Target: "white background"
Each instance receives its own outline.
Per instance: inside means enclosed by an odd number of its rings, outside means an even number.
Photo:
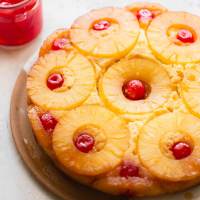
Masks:
[[[38,49],[43,39],[49,34],[57,28],[66,27],[70,25],[75,18],[93,8],[108,6],[123,6],[134,1],[128,0],[43,0],[44,18],[44,26],[43,31],[37,39],[20,49],[16,50],[10,50],[0,49],[0,200],[47,200],[57,199],[57,198],[44,189],[31,175],[17,153],[11,136],[9,120],[9,110],[11,93],[16,79],[20,70],[24,65],[29,57],[31,57]],[[154,2],[159,2],[171,9],[186,10],[200,15],[200,0],[154,0]],[[195,199],[200,199],[200,195],[195,192]],[[165,200],[164,196],[163,198],[158,198]]]

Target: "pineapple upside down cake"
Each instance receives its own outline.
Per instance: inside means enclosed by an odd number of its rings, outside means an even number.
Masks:
[[[107,193],[118,195],[141,196],[152,196],[179,191],[200,183],[200,18],[187,12],[173,12],[158,4],[141,2],[132,4],[124,8],[118,8],[110,7],[94,10],[76,19],[70,29],[59,29],[47,38],[40,50],[39,57],[29,72],[27,80],[27,91],[29,100],[28,115],[37,141],[44,150],[55,163],[57,167],[69,176],[82,183]]]

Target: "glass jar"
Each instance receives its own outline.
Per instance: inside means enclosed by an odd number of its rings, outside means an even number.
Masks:
[[[42,26],[42,5],[41,0],[0,0],[0,45],[12,46],[17,45],[21,45],[26,43],[32,40],[41,32]]]

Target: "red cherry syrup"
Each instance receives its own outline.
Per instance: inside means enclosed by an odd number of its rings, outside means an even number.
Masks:
[[[42,7],[41,0],[0,0],[0,45],[5,45],[10,46],[21,45],[26,43],[34,39],[40,32],[42,28]]]

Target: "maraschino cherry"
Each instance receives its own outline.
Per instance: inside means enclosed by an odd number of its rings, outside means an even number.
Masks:
[[[47,85],[50,90],[53,90],[58,88],[62,86],[64,82],[64,79],[62,75],[57,73],[54,73],[50,75],[47,80]]]
[[[171,150],[175,158],[176,159],[178,160],[183,159],[187,157],[192,153],[192,149],[190,145],[184,142],[177,142],[179,143],[175,143],[172,147]]]
[[[90,135],[86,133],[80,133],[82,134],[78,135],[74,142],[74,144],[78,150],[84,153],[89,153],[93,148],[95,144],[95,140],[94,137],[93,137]]]
[[[93,29],[97,31],[107,30],[111,25],[112,24],[108,21],[106,20],[102,20],[97,22],[93,25]]]
[[[150,10],[146,9],[140,9],[137,13],[136,15],[139,20],[145,20],[143,19],[148,20],[152,20],[154,16],[152,12]]]
[[[195,40],[193,35],[191,31],[185,29],[181,29],[177,34],[177,39],[184,43],[194,43]]]
[[[52,50],[56,51],[59,50],[66,48],[65,47],[70,45],[70,43],[69,39],[65,38],[57,38],[59,39],[55,39],[52,45]]]
[[[138,80],[131,80],[127,82],[123,85],[122,90],[125,97],[131,100],[138,100],[145,99],[146,95],[146,90],[145,85],[142,81]]]
[[[123,177],[127,178],[130,177],[139,177],[139,168],[130,162],[125,162],[121,165],[120,172],[120,176]]]
[[[52,133],[57,123],[57,120],[48,112],[43,114],[39,117],[43,127],[48,133]]]

